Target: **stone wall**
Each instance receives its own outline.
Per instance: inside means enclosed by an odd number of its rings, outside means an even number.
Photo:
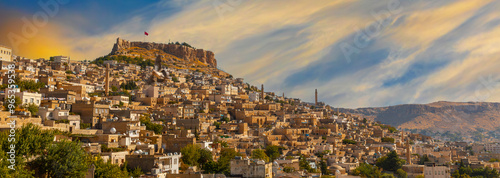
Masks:
[[[214,54],[212,51],[208,51],[201,49],[196,49],[189,47],[181,45],[172,44],[168,44],[149,42],[132,42],[123,39],[117,38],[117,41],[114,45],[110,55],[127,55],[128,53],[127,49],[134,47],[138,47],[143,48],[148,50],[155,49],[161,50],[166,53],[171,54],[175,56],[184,60],[193,61],[199,61],[210,66],[215,67],[217,66],[217,62]]]

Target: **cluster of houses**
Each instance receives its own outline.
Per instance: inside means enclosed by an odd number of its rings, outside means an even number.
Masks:
[[[0,111],[0,129],[8,128],[9,116],[17,116],[17,128],[30,122],[46,129],[57,129],[71,134],[55,138],[79,140],[86,151],[116,165],[127,164],[132,167],[140,167],[147,177],[225,177],[225,175],[209,175],[194,167],[181,169],[182,148],[193,143],[212,152],[216,160],[220,156],[221,148],[231,148],[242,155],[231,160],[231,177],[321,177],[320,171],[308,172],[300,167],[300,156],[305,157],[311,168],[319,169],[322,161],[326,162],[329,174],[339,177],[354,177],[350,174],[362,163],[375,164],[376,160],[394,150],[407,162],[403,167],[410,177],[422,175],[426,177],[449,177],[454,170],[458,168],[457,162],[478,167],[489,167],[500,169],[498,162],[487,162],[493,158],[500,159],[500,145],[439,142],[429,137],[394,130],[385,125],[349,114],[340,112],[319,101],[316,91],[316,101],[312,103],[306,102],[280,94],[264,91],[263,85],[259,88],[244,82],[242,78],[234,78],[224,72],[206,67],[202,70],[196,68],[195,64],[179,63],[174,67],[163,67],[161,57],[156,58],[155,66],[146,66],[108,61],[98,65],[84,61],[72,61],[66,56],[55,56],[50,59],[28,59],[14,56],[12,60],[4,56],[0,62],[4,74],[10,64],[15,64],[15,75],[19,81],[43,82],[43,86],[35,91],[14,89],[23,106],[34,105],[39,109],[35,112],[26,109],[18,109],[12,114],[7,111]],[[278,158],[267,162],[257,159],[251,159],[253,150],[266,148],[271,145],[280,146],[283,150]],[[144,122],[163,126],[160,130],[148,130]],[[417,164],[424,154],[430,159],[422,165]],[[4,102],[8,88],[0,93],[0,100]],[[8,78],[2,75],[2,84],[7,84]]]

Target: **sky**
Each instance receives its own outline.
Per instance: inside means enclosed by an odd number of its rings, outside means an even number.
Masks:
[[[95,0],[82,1],[68,0],[42,0],[38,1],[18,0],[0,0],[0,44],[12,47],[16,55],[32,58],[46,58],[57,55],[68,55],[74,60],[91,60],[108,54],[118,37],[132,41],[166,42],[171,41],[186,42],[197,48],[214,51],[219,67],[235,76],[244,78],[246,82],[258,86],[264,84],[266,91],[273,91],[280,95],[284,92],[287,97],[300,98],[309,102],[314,101],[314,90],[318,88],[319,100],[335,107],[359,108],[443,101],[467,102],[474,101],[500,102],[500,24],[500,1],[490,0],[323,0],[257,0],[253,1],[233,0],[210,0],[200,1],[178,0],[149,1]],[[144,37],[144,31],[148,32],[150,36]]]

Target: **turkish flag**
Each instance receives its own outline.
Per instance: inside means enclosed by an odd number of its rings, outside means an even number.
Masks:
[[[148,34],[145,30],[144,34],[147,36],[148,36]]]

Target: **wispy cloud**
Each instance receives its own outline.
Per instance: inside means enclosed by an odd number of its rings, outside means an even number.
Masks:
[[[142,31],[148,31],[150,35],[147,40],[156,42],[185,41],[196,47],[214,51],[221,67],[237,77],[243,77],[249,82],[256,85],[264,83],[268,89],[312,101],[314,89],[318,88],[321,100],[334,106],[351,107],[380,106],[407,103],[426,103],[438,100],[463,101],[499,101],[500,85],[490,85],[484,88],[484,78],[493,83],[500,80],[500,71],[496,70],[500,64],[499,50],[500,18],[500,2],[467,0],[419,1],[402,0],[394,1],[337,0],[311,1],[238,1],[212,0],[208,1],[171,1],[149,2],[140,7],[112,10],[113,14],[123,14],[123,20],[117,16],[109,20],[103,20],[93,23],[95,18],[71,15],[70,11],[64,11],[26,45],[18,53],[32,57],[65,54],[77,59],[89,59],[108,54],[117,37],[138,41],[143,39]],[[345,51],[341,48],[345,43],[358,49],[346,59]],[[18,15],[9,15],[9,21],[0,19],[0,24],[17,24]],[[99,9],[106,9],[97,7],[77,14],[93,13],[100,14]],[[376,33],[370,34],[368,39],[360,39],[360,33],[368,33],[370,29]],[[2,27],[2,34],[17,29]],[[70,9],[78,5],[70,4],[66,8]],[[6,42],[4,37],[0,37],[0,42]],[[21,15],[30,15],[28,11]]]

